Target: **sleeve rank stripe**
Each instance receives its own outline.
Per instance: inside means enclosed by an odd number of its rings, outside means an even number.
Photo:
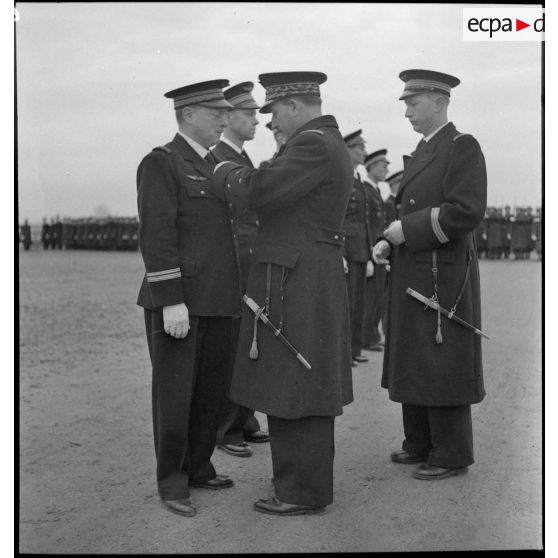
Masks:
[[[149,272],[146,273],[147,276],[150,277],[168,274],[178,272],[180,271],[180,268],[174,268],[172,269],[159,271]]]
[[[434,233],[441,244],[449,242],[449,238],[444,233],[439,222],[439,217],[440,207],[435,207],[431,209],[431,222]]]
[[[162,281],[174,279],[182,277],[181,276],[181,272],[179,271],[175,271],[177,272],[168,273],[164,275],[161,275],[151,276],[147,273],[147,282],[149,283]]]

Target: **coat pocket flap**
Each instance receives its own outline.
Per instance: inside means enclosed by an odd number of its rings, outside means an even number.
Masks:
[[[197,265],[195,260],[188,258],[181,258],[179,262],[181,273],[182,276],[186,277],[190,277],[194,275],[196,270]]]
[[[264,244],[256,247],[255,256],[256,261],[263,263],[271,263],[288,268],[293,268],[296,264],[301,253],[295,248],[289,246],[277,244]]]
[[[209,180],[203,177],[200,177],[204,180],[194,180],[187,177],[183,182],[185,188],[189,197],[200,198],[215,198],[209,187]]]

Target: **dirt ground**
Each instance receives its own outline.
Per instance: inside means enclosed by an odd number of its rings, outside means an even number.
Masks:
[[[269,444],[253,444],[254,457],[242,460],[215,450],[214,461],[217,471],[235,478],[234,488],[215,492],[194,489],[192,494],[199,511],[194,519],[175,516],[162,507],[156,491],[150,408],[150,364],[144,336],[142,310],[134,304],[143,269],[139,253],[63,251],[50,253],[37,249],[20,253],[20,465],[19,551],[26,553],[182,553],[360,552],[504,549],[534,549],[542,547],[542,472],[541,266],[540,261],[482,261],[483,329],[493,338],[483,344],[487,398],[473,409],[476,462],[466,475],[434,483],[412,479],[413,466],[393,464],[388,457],[402,442],[400,406],[390,401],[380,385],[382,354],[368,353],[371,362],[353,369],[355,400],[336,421],[335,500],[324,515],[284,518],[260,514],[252,510],[254,500],[272,495]]]

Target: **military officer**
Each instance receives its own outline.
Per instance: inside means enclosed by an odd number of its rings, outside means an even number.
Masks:
[[[479,329],[481,325],[479,271],[473,233],[482,220],[486,206],[486,171],[484,157],[476,139],[469,134],[460,134],[446,116],[451,89],[460,83],[459,79],[447,74],[426,70],[406,70],[399,75],[406,85],[400,98],[406,103],[406,115],[415,131],[424,135],[414,154],[406,160],[397,200],[400,206],[398,218],[384,232],[384,238],[374,246],[374,256],[378,262],[391,258],[391,273],[388,300],[388,317],[382,386],[388,389],[390,400],[402,403],[404,438],[402,449],[391,453],[391,459],[397,463],[424,463],[412,474],[416,479],[437,480],[465,473],[473,462],[473,437],[470,405],[482,401],[484,394],[480,336],[439,312],[428,308],[407,293],[408,288],[436,301],[444,308]]]
[[[488,253],[487,242],[487,226],[488,214],[486,210],[484,217],[480,224],[476,229],[474,234],[477,246],[477,250],[479,259],[485,257],[486,259]]]
[[[361,354],[362,348],[362,337],[366,284],[367,277],[371,277],[375,271],[372,261],[372,248],[375,239],[371,224],[369,192],[364,186],[357,169],[358,166],[363,164],[366,156],[365,145],[361,129],[344,136],[344,140],[353,164],[353,185],[343,227],[346,232],[346,238],[344,250],[344,256],[348,270],[346,276],[351,318],[352,365],[356,366],[358,362],[367,362],[369,359]]]
[[[222,89],[228,85],[228,80],[219,79],[186,86],[168,92],[164,96],[173,100],[179,131],[169,143],[154,149],[141,161],[137,173],[139,228],[139,245],[146,270],[138,297],[138,304],[144,308],[147,339],[153,373],[153,417],[158,489],[161,499],[172,512],[186,516],[193,516],[197,511],[190,497],[190,486],[216,490],[233,486],[232,478],[217,474],[210,459],[215,447],[219,413],[226,396],[231,335],[231,321],[240,311],[240,290],[230,217],[227,206],[212,194],[214,159],[208,148],[218,142],[227,122],[227,112],[231,106],[224,97]]]
[[[31,229],[27,219],[25,219],[24,224],[20,228],[20,239],[24,247],[25,251],[28,251],[32,243],[31,234]]]
[[[41,232],[41,241],[43,245],[43,250],[48,250],[48,249],[50,245],[50,226],[48,223],[46,218],[43,218],[43,220]]]
[[[259,107],[252,95],[254,84],[250,82],[244,82],[233,86],[224,91],[225,98],[233,107],[229,112],[229,119],[220,141],[211,151],[217,162],[228,160],[253,168],[253,164],[243,147],[245,142],[254,139],[258,120],[255,113]],[[259,422],[254,415],[254,410],[239,405],[227,399],[223,407],[217,441],[219,448],[231,455],[242,457],[250,457],[253,453],[246,440],[258,443],[270,441],[268,433],[260,428]],[[258,228],[257,214],[244,207],[239,207],[231,203],[229,208],[235,219],[235,237],[240,269],[240,279],[242,294],[246,289],[246,282]],[[233,323],[231,369],[234,362],[234,354],[238,340],[240,318],[234,318]]]
[[[506,260],[510,257],[511,247],[511,233],[513,224],[510,219],[512,218],[511,208],[508,204],[504,208],[504,213],[502,221],[503,226],[502,237],[502,254]]]
[[[334,419],[353,398],[352,391],[348,302],[342,258],[343,220],[352,187],[352,164],[333,116],[321,114],[320,86],[327,76],[319,72],[262,73],[259,78],[266,91],[265,103],[259,112],[272,114],[272,122],[287,139],[282,151],[267,167],[254,169],[231,162],[220,163],[215,170],[215,193],[225,201],[235,200],[258,213],[260,222],[246,293],[258,306],[253,313],[243,312],[239,342],[230,394],[232,401],[268,414],[275,497],[255,502],[256,511],[279,515],[295,515],[321,512],[333,499]],[[263,313],[292,345],[289,349],[259,318]]]
[[[397,213],[395,201],[399,189],[399,185],[404,171],[400,170],[392,174],[386,178],[390,188],[390,193],[387,199],[384,203],[384,209],[385,223],[386,227],[390,225],[396,218]]]
[[[535,248],[539,260],[543,259],[542,258],[542,216],[541,207],[536,207],[536,214],[533,219],[533,223],[532,234],[534,236]]]
[[[379,328],[384,313],[386,280],[386,265],[375,265],[374,274],[366,280],[365,301],[363,315],[363,327],[362,338],[363,348],[373,351],[382,351],[384,343]],[[364,181],[364,185],[368,192],[370,225],[372,230],[372,243],[374,244],[385,228],[384,202],[378,184],[387,178],[389,161],[387,157],[387,149],[380,149],[367,155],[364,161],[364,165],[367,171],[367,177]]]

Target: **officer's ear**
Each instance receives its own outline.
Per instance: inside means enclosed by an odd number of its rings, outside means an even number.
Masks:
[[[442,94],[438,94],[433,98],[436,112],[441,112],[447,109],[447,107],[449,103],[449,98],[446,96]]]
[[[184,123],[191,123],[193,115],[194,115],[195,111],[195,107],[193,106],[185,106],[179,111],[180,113],[180,117]]]
[[[292,115],[296,116],[300,113],[301,109],[301,104],[299,100],[295,98],[289,98],[288,101],[288,106]]]

